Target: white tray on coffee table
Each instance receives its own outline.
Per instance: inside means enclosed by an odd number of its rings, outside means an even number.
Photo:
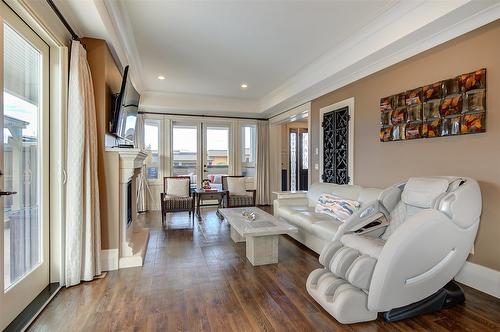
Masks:
[[[220,214],[227,220],[231,228],[231,237],[234,242],[246,242],[246,255],[248,259],[254,266],[278,263],[278,250],[279,236],[285,234],[298,233],[298,228],[276,218],[270,214],[260,209],[253,207],[249,208],[225,208],[219,210]],[[250,211],[255,213],[255,220],[250,220],[241,214],[245,211]]]

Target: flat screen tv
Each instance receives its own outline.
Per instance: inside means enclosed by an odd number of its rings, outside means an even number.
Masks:
[[[129,66],[126,66],[124,70],[120,92],[114,96],[114,99],[112,113],[110,124],[110,133],[120,138],[124,139],[128,143],[134,143],[135,139],[136,122],[137,118],[140,95],[136,90],[133,85],[128,74]]]

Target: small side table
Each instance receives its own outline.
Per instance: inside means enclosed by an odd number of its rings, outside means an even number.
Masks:
[[[210,200],[217,200],[218,204],[217,205],[217,217],[222,218],[219,212],[219,208],[221,208],[222,204],[226,191],[221,189],[207,190],[197,188],[194,191],[196,203],[196,213],[198,220],[202,220],[201,215],[200,206],[211,206],[214,204],[202,204],[203,201]]]

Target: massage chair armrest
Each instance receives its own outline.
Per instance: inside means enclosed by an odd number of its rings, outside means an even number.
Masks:
[[[382,312],[416,302],[434,293],[455,277],[464,264],[473,243],[477,229],[478,223],[467,229],[460,228],[445,214],[436,210],[424,210],[411,217],[393,233],[385,244],[378,259],[372,278],[369,291],[368,304],[368,309]]]
[[[373,201],[363,205],[360,209],[355,212],[347,219],[340,226],[337,231],[332,241],[336,241],[340,239],[346,232],[351,232],[355,231],[380,218],[384,217],[387,221],[389,217],[389,213],[381,203],[377,200],[378,201]]]

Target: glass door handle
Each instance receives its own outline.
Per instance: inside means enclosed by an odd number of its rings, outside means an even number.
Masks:
[[[17,194],[17,192],[5,191],[0,191],[0,196],[7,196]]]

